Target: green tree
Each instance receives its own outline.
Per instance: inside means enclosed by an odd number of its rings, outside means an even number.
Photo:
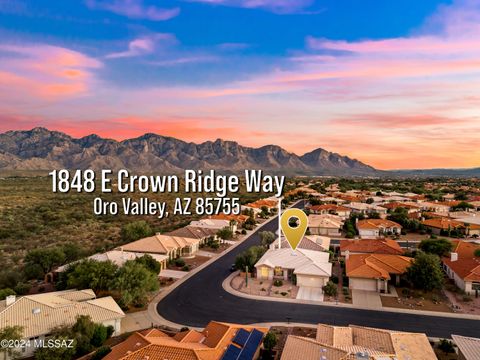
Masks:
[[[81,258],[84,254],[84,250],[78,245],[74,243],[70,242],[66,244],[64,244],[62,249],[64,254],[65,254],[65,263],[69,263],[77,260]]]
[[[161,266],[159,262],[154,259],[151,255],[147,254],[135,259],[135,263],[136,262],[143,265],[149,270],[155,273],[155,274],[159,274],[161,269]]]
[[[137,221],[129,223],[123,226],[121,230],[121,237],[124,242],[130,242],[153,235],[154,233],[153,231],[147,222],[143,220]]]
[[[263,232],[259,232],[259,235],[261,240],[261,244],[266,247],[267,247],[272,243],[273,243],[276,237],[274,233],[270,231],[261,231]]]
[[[233,232],[230,227],[225,227],[217,231],[217,236],[224,240],[231,240],[233,237]]]
[[[126,307],[132,304],[137,305],[142,305],[146,300],[147,293],[157,290],[159,287],[158,279],[156,274],[145,267],[145,266],[134,261],[127,261],[118,271],[114,280],[111,288],[120,294],[120,302],[122,306]]]
[[[367,204],[372,204],[374,201],[374,199],[372,198],[368,198],[366,201]]]
[[[65,254],[61,248],[55,247],[53,248],[42,248],[30,250],[25,257],[24,261],[26,266],[35,264],[39,265],[42,269],[43,273],[45,274],[53,270],[54,267],[64,264],[66,260]]]
[[[108,336],[107,327],[102,324],[96,324],[95,328],[90,341],[93,346],[98,347],[102,345],[107,340]]]
[[[66,269],[67,284],[67,288],[85,289],[90,288],[97,292],[101,290],[107,290],[109,289],[118,269],[117,265],[110,261],[106,261],[102,262],[91,259],[86,259],[74,264],[73,264]]]
[[[253,246],[236,256],[235,265],[237,269],[244,271],[247,265],[250,272],[254,269],[254,266],[267,250],[262,246]]]
[[[77,349],[77,344],[75,340],[72,347],[67,346],[51,347],[44,347],[38,348],[35,352],[34,356],[35,360],[56,360],[60,359],[65,360],[70,360],[74,359]],[[47,341],[51,339],[51,340],[63,342],[65,344],[69,344],[70,340],[72,339],[71,335],[54,335],[47,338]]]
[[[22,336],[23,328],[19,326],[8,326],[0,329],[0,342],[3,340],[21,340]],[[0,347],[0,354],[4,353],[3,354],[3,358],[6,360],[7,358],[11,359],[15,359],[19,357],[21,353],[17,348],[4,347]]]
[[[446,354],[453,353],[455,352],[455,350],[453,342],[446,339],[441,339],[438,345],[438,348],[443,352]]]
[[[452,207],[452,211],[464,211],[468,209],[473,209],[474,207],[473,205],[464,201],[461,201],[460,203]]]
[[[414,286],[417,288],[429,291],[436,289],[440,289],[443,287],[444,277],[441,266],[440,259],[437,255],[418,252],[412,263],[407,270],[407,276]]]
[[[476,249],[474,252],[474,256],[476,257],[480,257],[480,248]]]
[[[263,340],[263,344],[264,348],[268,351],[272,351],[272,350],[276,345],[278,341],[276,334],[271,331],[269,331],[265,336]]]
[[[16,292],[13,290],[9,288],[5,288],[0,290],[0,300],[5,300],[7,296],[14,295],[16,295]]]
[[[448,254],[453,248],[453,244],[447,239],[442,238],[437,240],[435,239],[426,239],[421,241],[419,245],[419,249],[426,253],[438,255],[438,256],[442,257]]]
[[[324,292],[327,296],[336,296],[337,294],[337,285],[331,281],[328,281],[326,285],[322,287],[322,288]]]

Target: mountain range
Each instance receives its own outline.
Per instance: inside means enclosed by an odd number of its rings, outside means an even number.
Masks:
[[[102,138],[96,135],[91,135],[80,138],[74,138],[64,133],[39,127],[27,131],[9,131],[0,135],[0,170],[47,170],[63,168],[74,169],[108,169],[117,170],[123,168],[138,172],[165,172],[172,173],[181,172],[185,169],[215,169],[221,172],[242,172],[246,169],[262,169],[269,172],[303,175],[363,176],[377,176],[382,172],[357,160],[319,148],[301,156],[291,153],[276,145],[268,145],[256,148],[242,146],[236,142],[219,139],[198,144],[160,135],[149,133],[136,138],[119,141]]]
[[[435,169],[386,171],[378,170],[358,160],[319,148],[300,156],[288,151],[276,145],[267,145],[257,148],[243,146],[233,141],[227,141],[219,139],[198,144],[156,134],[148,133],[136,138],[119,141],[99,137],[94,134],[79,138],[74,138],[64,133],[38,127],[28,131],[10,131],[0,134],[0,171],[5,170],[48,170],[64,168],[71,169],[126,169],[142,173],[180,173],[187,169],[213,169],[226,173],[239,173],[247,169],[261,169],[271,173],[278,173],[289,175],[344,176],[377,177],[384,176],[419,177],[480,177],[480,168],[464,169]]]

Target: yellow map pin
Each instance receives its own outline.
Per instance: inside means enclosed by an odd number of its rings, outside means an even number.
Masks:
[[[308,218],[306,214],[300,209],[293,208],[285,210],[281,216],[280,222],[282,231],[286,238],[292,249],[295,250],[300,242],[304,236],[308,226]]]

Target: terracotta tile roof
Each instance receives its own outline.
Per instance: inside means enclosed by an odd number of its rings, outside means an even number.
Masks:
[[[141,239],[128,244],[121,246],[126,251],[140,252],[149,253],[153,253],[168,254],[168,252],[194,244],[199,242],[198,239],[183,237],[164,235],[157,234],[153,236]]]
[[[457,253],[458,255],[458,260],[452,261],[450,257],[445,257],[442,259],[443,263],[456,273],[461,279],[468,281],[480,281],[480,258],[474,256],[475,250],[479,249],[480,246],[476,244],[460,240],[456,240],[451,242],[455,245],[454,246],[452,252]]]
[[[389,209],[403,208],[408,209],[417,209],[421,207],[419,206],[414,204],[395,202],[390,202],[392,203],[388,203],[379,205],[380,206]]]
[[[213,215],[208,218],[220,220],[226,220],[230,221],[231,220],[235,220],[240,224],[244,223],[249,217],[246,215],[241,214],[237,215],[231,214],[232,215],[222,214]]]
[[[428,219],[423,221],[422,224],[426,226],[444,230],[459,228],[463,228],[464,224],[461,222],[445,217],[437,217],[439,218]]]
[[[280,360],[292,360],[296,359],[309,360],[317,360],[325,356],[326,359],[347,360],[354,360],[357,352],[364,352],[368,353],[371,359],[431,360],[436,358],[432,348],[425,334],[415,333],[399,332],[381,329],[356,326],[351,325],[347,327],[343,327],[319,324],[317,328],[317,335],[316,340],[292,336],[288,336],[282,356]]]
[[[247,204],[244,206],[255,208],[260,208],[263,206],[267,206],[268,208],[277,207],[278,205],[278,200],[268,199],[261,199],[251,203]]]
[[[171,337],[158,330],[149,330],[132,334],[127,340],[113,347],[111,352],[103,359],[108,360],[142,360],[146,359],[153,360],[220,360],[227,346],[231,344],[239,329],[244,329],[248,331],[256,329],[265,334],[269,329],[211,321],[203,331],[190,330],[179,333]]]
[[[363,240],[340,240],[340,250],[343,252],[347,250],[352,253],[365,253],[388,254],[395,254],[400,255],[404,253],[404,251],[396,241],[391,239],[383,239],[379,240],[375,239],[367,239]]]
[[[403,274],[414,259],[405,256],[386,254],[351,254],[346,261],[346,273],[348,277],[383,279],[390,279],[390,274]]]
[[[187,226],[180,228],[170,232],[168,232],[163,234],[167,236],[180,237],[189,238],[201,240],[207,237],[215,236],[218,231],[218,229],[209,228],[192,226]]]
[[[395,222],[389,220],[383,219],[364,219],[366,220],[361,220],[357,222],[356,227],[357,225],[357,229],[375,229],[394,228],[400,228],[401,230],[402,226],[401,225]]]
[[[71,290],[23,296],[19,298],[12,305],[6,306],[6,301],[0,301],[0,329],[9,326],[20,326],[24,329],[22,337],[27,338],[43,335],[50,333],[53,328],[65,325],[73,325],[78,315],[89,315],[94,322],[100,323],[111,320],[124,318],[125,314],[111,297],[107,297],[96,299],[92,290]]]
[[[474,254],[475,250],[479,249],[480,245],[474,243],[461,240],[455,240],[451,241],[453,243],[453,247],[452,252],[456,253],[458,254],[458,258],[467,258],[474,257]]]

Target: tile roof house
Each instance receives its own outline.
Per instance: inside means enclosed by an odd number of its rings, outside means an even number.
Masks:
[[[277,278],[287,280],[296,278],[296,285],[303,287],[315,288],[321,291],[322,287],[327,283],[331,275],[332,265],[329,261],[329,252],[302,249],[298,248],[294,251],[290,248],[270,249],[263,255],[255,265],[257,278],[262,279],[273,279]]]
[[[113,347],[111,352],[103,360],[142,360],[146,359],[155,360],[223,360],[239,358],[249,360],[256,358],[264,335],[268,330],[267,328],[256,327],[211,321],[203,331],[189,330],[178,333],[173,337],[157,329],[150,329],[134,333],[123,342]]]
[[[313,205],[308,208],[312,214],[331,214],[340,216],[341,218],[345,219],[350,216],[351,210],[350,208],[344,206],[333,204],[324,204],[320,205]]]
[[[474,255],[476,250],[480,249],[480,245],[469,242],[458,240],[460,241],[452,241],[454,245],[450,257],[445,257],[442,259],[443,267],[449,278],[453,279],[457,286],[468,294],[472,294],[479,290],[480,293],[480,257]]]
[[[127,261],[136,259],[146,255],[146,253],[123,251],[125,250],[121,247],[118,249],[116,249],[102,253],[95,254],[87,258],[93,260],[102,262],[105,261],[110,261],[120,267],[124,265]],[[156,261],[160,263],[161,270],[167,267],[168,256],[165,255],[152,253],[147,255],[152,256]],[[57,273],[65,271],[72,263],[58,267],[55,271]]]
[[[432,231],[432,233],[439,235],[444,231],[455,230],[453,229],[463,232],[465,231],[464,223],[447,217],[435,217],[437,218],[427,219],[422,222],[424,226]]]
[[[367,215],[372,213],[376,213],[380,214],[381,217],[386,217],[387,213],[387,209],[383,207],[374,204],[370,204],[358,202],[351,202],[353,203],[345,204],[344,206],[349,208],[353,211],[351,212]]]
[[[249,217],[246,215],[241,214],[237,215],[233,214],[224,214],[222,213],[220,214],[209,216],[210,219],[226,220],[229,221],[234,220],[236,221],[238,225],[242,226]]]
[[[346,274],[349,278],[349,288],[353,289],[383,292],[388,292],[388,281],[394,278],[397,285],[399,283],[401,275],[403,275],[413,260],[413,258],[398,255],[384,254],[346,254]]]
[[[385,208],[389,210],[394,210],[398,208],[402,208],[406,209],[408,213],[412,213],[417,211],[421,208],[418,204],[406,202],[392,202],[378,205]]]
[[[212,237],[216,237],[219,229],[205,227],[201,227],[189,225],[184,227],[179,228],[173,231],[167,232],[163,234],[168,236],[179,237],[190,238],[198,240],[200,244],[204,242],[207,238]]]
[[[401,232],[402,226],[395,222],[389,220],[383,219],[366,219],[357,221],[356,226],[359,233],[360,238],[365,239],[378,238],[388,234],[400,234]]]
[[[457,335],[451,334],[452,338],[458,348],[459,360],[476,360],[480,359],[480,339],[476,338],[468,337]]]
[[[154,254],[162,254],[168,256],[169,259],[173,259],[182,256],[190,256],[198,250],[200,244],[200,240],[195,238],[189,237],[172,236],[164,234],[163,235],[157,234],[156,235],[138,240],[122,246],[121,248],[125,251],[134,252]]]
[[[289,336],[282,353],[281,360],[316,360],[320,359],[337,360],[352,360],[357,359],[380,360],[429,360],[437,358],[425,334],[402,332],[357,326],[352,325],[344,327],[319,324],[317,328],[316,340],[295,336]]]
[[[340,240],[340,252],[345,257],[347,250],[349,254],[384,254],[403,255],[405,251],[401,248],[397,241],[390,239],[367,239],[363,240]]]
[[[97,298],[91,289],[84,290],[70,290],[30,295],[20,297],[10,296],[0,302],[0,330],[10,326],[22,326],[22,339],[44,339],[54,328],[65,325],[70,326],[75,323],[77,316],[88,315],[96,323],[100,323],[114,328],[114,334],[119,335],[121,331],[121,319],[126,315],[111,297]],[[21,357],[32,356],[34,348],[26,348]]]
[[[313,214],[308,216],[308,228],[311,234],[315,235],[332,236],[341,236],[341,230],[343,226],[343,219],[336,215],[326,214],[319,215]]]

